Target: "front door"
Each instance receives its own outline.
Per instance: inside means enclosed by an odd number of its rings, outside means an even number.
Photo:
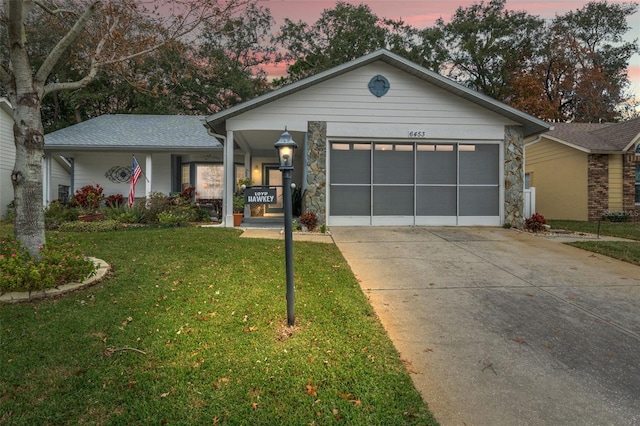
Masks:
[[[265,180],[264,184],[267,186],[276,188],[276,203],[272,204],[266,205],[265,212],[268,214],[281,214],[284,212],[283,207],[282,178],[282,173],[279,169],[279,165],[264,165],[264,172]]]

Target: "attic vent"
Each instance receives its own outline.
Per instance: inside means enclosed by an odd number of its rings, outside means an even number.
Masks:
[[[388,91],[390,87],[390,83],[384,76],[380,75],[376,75],[369,81],[368,87],[371,93],[377,97],[381,97],[385,95]]]

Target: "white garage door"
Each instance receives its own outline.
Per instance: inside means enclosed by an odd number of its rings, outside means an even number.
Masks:
[[[500,225],[500,143],[439,143],[331,142],[329,157],[329,225]]]

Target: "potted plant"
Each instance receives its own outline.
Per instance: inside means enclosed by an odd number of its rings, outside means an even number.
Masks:
[[[237,185],[237,190],[233,197],[233,206],[234,226],[240,226],[241,223],[244,216],[245,203],[245,199],[244,188],[251,186],[252,182],[251,178],[246,178],[238,180]]]
[[[244,215],[245,197],[243,192],[236,192],[233,197],[233,206],[234,226],[240,226]]]

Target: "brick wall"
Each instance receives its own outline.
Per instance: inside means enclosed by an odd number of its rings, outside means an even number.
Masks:
[[[604,154],[588,154],[588,217],[589,221],[597,221],[601,219],[602,215],[608,211],[608,155]]]

